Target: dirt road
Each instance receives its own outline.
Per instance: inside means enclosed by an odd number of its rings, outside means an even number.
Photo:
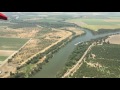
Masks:
[[[94,45],[94,43],[92,43],[84,53],[83,55],[77,63],[70,69],[61,77],[64,78],[65,78],[72,74],[72,75],[78,70],[82,63],[82,62],[87,54],[89,52],[87,51],[91,51],[90,50]]]
[[[0,70],[4,69],[4,65],[7,64],[8,60],[12,58],[12,56],[13,56],[20,51],[23,47],[29,43],[32,38],[30,39],[18,50],[13,52],[7,59],[0,63]],[[8,65],[8,67],[9,67],[9,66]]]

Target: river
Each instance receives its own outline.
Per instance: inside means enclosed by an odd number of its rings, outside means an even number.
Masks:
[[[93,35],[92,32],[86,29],[79,28],[81,29],[79,30],[82,30],[86,32],[86,34],[81,36],[74,39],[70,42],[64,47],[60,49],[57,53],[54,54],[53,58],[49,59],[49,62],[44,65],[43,64],[42,70],[38,72],[30,78],[55,78],[56,74],[64,67],[67,60],[70,55],[73,51],[76,46],[77,45],[73,45],[79,42],[91,41],[89,40],[94,39],[106,36],[113,34],[120,33],[120,32],[104,33],[106,34]]]

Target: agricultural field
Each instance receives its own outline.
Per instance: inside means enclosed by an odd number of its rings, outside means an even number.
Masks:
[[[0,61],[3,61],[13,53],[23,46],[28,40],[28,39],[14,38],[8,38],[0,37]]]
[[[74,23],[84,28],[90,29],[94,31],[98,31],[100,29],[119,29],[120,27],[120,19],[115,18],[103,19],[97,19],[83,18],[77,18],[73,19],[65,20],[68,22]]]
[[[30,39],[28,38],[33,38],[35,35],[40,29],[41,28],[35,27],[36,28],[33,27],[29,28],[31,27],[22,28],[18,28],[16,29],[10,28],[7,26],[1,27],[0,25],[0,37],[4,37],[9,38],[7,37],[14,38],[23,38],[24,39],[25,38]]]
[[[28,39],[14,38],[6,38],[0,37],[0,50],[18,50],[21,46],[22,48],[22,45],[26,43],[28,40]]]
[[[102,45],[98,45],[93,47],[91,51],[89,52],[88,57],[86,60],[84,60],[83,64],[81,66],[77,71],[72,77],[83,78],[119,78],[120,76],[120,54],[119,56],[120,49],[120,45],[110,44],[104,44]]]
[[[0,62],[5,60],[7,57],[8,56],[0,56]]]
[[[64,16],[58,17],[57,16],[53,17],[53,16],[41,18],[40,17],[36,17],[26,16],[26,20],[25,17],[23,17],[18,20],[12,17],[10,21],[10,23],[5,23],[0,26],[0,42],[3,42],[1,43],[0,44],[0,53],[2,53],[0,57],[1,62],[4,58],[4,60],[15,52],[20,48],[22,47],[22,49],[21,49],[9,59],[7,63],[3,65],[0,69],[0,70],[4,73],[0,74],[0,77],[9,76],[11,71],[12,72],[15,73],[17,69],[17,68],[22,67],[16,72],[26,72],[26,75],[24,76],[28,77],[27,75],[36,65],[37,64],[32,62],[37,62],[36,61],[37,59],[33,61],[32,61],[31,60],[32,64],[27,64],[28,60],[30,60],[35,57],[38,53],[43,52],[47,52],[47,50],[53,46],[64,42],[64,40],[70,40],[67,38],[74,36],[78,36],[82,34],[83,32],[75,28],[71,28],[76,26],[75,25],[75,24],[68,23],[63,21],[68,18],[70,18],[66,16],[65,18]],[[62,27],[70,27],[69,30],[62,29]],[[26,45],[25,43],[29,40],[29,41]],[[39,62],[42,63],[43,61],[43,60]],[[23,48],[22,46],[25,44],[25,45]],[[54,50],[57,51],[57,48]]]
[[[112,35],[108,37],[105,41],[110,43],[111,44],[120,44],[120,34],[116,35],[118,34],[114,35]]]
[[[38,32],[35,34],[34,38],[33,38],[16,54],[10,59],[9,63],[5,65],[2,69],[3,70],[7,72],[11,71],[12,73],[15,69],[15,67],[18,67],[23,65],[26,64],[26,63],[29,59],[30,58],[34,56],[39,52],[43,52],[45,51],[53,45],[56,44],[56,43],[61,41],[72,35],[72,33],[68,31],[58,29],[48,28],[40,28]],[[26,67],[29,67],[29,64],[23,67],[26,69],[22,69],[22,71],[27,72],[29,68]],[[12,69],[6,70],[4,70],[4,67],[11,68],[11,64],[12,65]],[[18,41],[20,42],[16,45],[20,45],[18,44],[20,43],[22,39],[21,40],[13,40],[14,41],[17,43],[17,41]],[[33,64],[31,65],[30,63],[30,67],[33,67],[37,65]],[[4,72],[2,75],[4,76]],[[79,34],[83,33],[81,32],[82,33],[77,33]],[[3,46],[5,44],[4,42]],[[8,72],[7,74],[9,74]]]
[[[34,22],[32,21],[39,22],[54,22],[61,21],[61,19],[54,17],[50,17],[46,18],[37,18],[27,19],[23,21],[27,21]]]
[[[116,17],[110,17],[108,18],[115,19],[120,19],[120,17],[118,16],[114,16]]]

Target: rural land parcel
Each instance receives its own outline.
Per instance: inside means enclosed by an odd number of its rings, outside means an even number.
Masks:
[[[28,39],[14,38],[12,38],[0,37],[0,61],[4,61],[5,59],[11,55],[25,44],[28,40]]]

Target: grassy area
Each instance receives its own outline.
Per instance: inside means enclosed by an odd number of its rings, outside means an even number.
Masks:
[[[108,44],[110,45],[107,44],[105,45],[96,46],[92,49],[91,53],[95,53],[97,59],[98,58],[111,59],[120,60],[120,54],[119,56],[120,49],[120,45],[116,45]]]
[[[106,44],[98,46],[93,47],[93,48],[90,52],[88,56],[89,56],[86,60],[82,65],[72,77],[78,77],[76,78],[83,77],[87,77],[102,78],[119,78],[120,76],[120,54],[119,56],[120,49],[120,45],[115,45]],[[95,58],[94,59],[90,57],[91,53],[95,55]]]
[[[0,56],[0,61],[4,61],[7,57],[8,56]]]
[[[113,19],[87,19],[77,18],[75,19],[71,19],[67,20],[67,22],[71,22],[72,24],[72,22],[82,27],[87,28],[92,30],[97,31],[100,29],[116,29],[120,28],[120,24],[119,26],[120,22],[120,21],[117,20],[117,17],[115,22],[115,18]],[[111,20],[109,22],[106,20]],[[81,22],[83,23],[85,24],[81,24]],[[113,20],[113,21],[112,22],[112,20]]]
[[[28,75],[31,71],[32,70],[33,70],[34,65],[33,64],[29,64],[29,65],[24,66],[26,67],[21,68],[21,70],[24,74],[25,72],[25,77],[28,78],[29,76]]]
[[[45,18],[38,20],[41,22],[55,22],[63,20],[55,17],[48,17],[50,18]]]
[[[111,29],[109,30],[113,29],[117,29],[120,28],[120,25],[82,25],[81,27],[89,29],[94,31],[98,31],[100,29],[109,29],[107,30]]]
[[[78,62],[78,61],[82,56],[83,54],[87,49],[90,45],[92,43],[89,42],[87,43],[78,44],[77,46],[71,54],[68,59],[65,65],[61,71],[57,73],[56,77],[61,77],[65,74],[63,73],[66,73],[68,69],[69,69]]]
[[[120,24],[120,20],[116,19],[117,18],[111,19],[84,19],[78,18],[79,19],[75,18],[77,19],[71,19],[67,21],[73,22],[71,21],[76,22],[83,22],[87,24],[88,25],[113,25]],[[107,22],[107,21],[108,20],[108,21],[111,20],[111,22]],[[112,22],[112,20],[113,20],[113,21]],[[115,22],[115,20],[116,20],[116,21]],[[118,20],[118,21],[117,22],[117,20]]]
[[[33,20],[35,19],[31,20],[27,20],[25,21],[34,22],[54,22],[61,21],[63,19],[59,19],[54,17],[49,17],[51,18],[41,18],[37,19]]]
[[[115,19],[120,19],[120,17],[116,16],[117,17],[110,17],[108,18]]]
[[[6,38],[0,37],[0,50],[18,50],[21,46],[22,48],[22,45],[26,43],[28,40],[28,39],[14,38]]]
[[[87,24],[88,25],[106,25],[115,24],[113,23],[109,23],[104,21],[104,19],[83,19],[77,18],[79,19],[73,19],[69,21],[83,22]]]

